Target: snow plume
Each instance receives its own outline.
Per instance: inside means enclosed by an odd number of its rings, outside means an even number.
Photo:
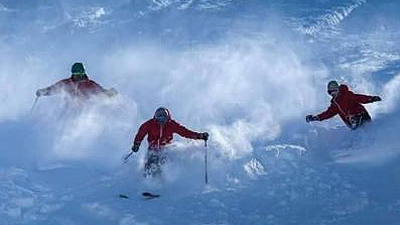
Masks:
[[[67,104],[69,102],[67,96],[63,95],[39,98],[34,107],[35,93],[37,89],[46,87],[61,79],[69,77],[70,61],[62,62],[44,57],[32,56],[24,57],[20,54],[10,53],[6,59],[0,61],[0,86],[2,106],[0,110],[0,124],[4,128],[1,132],[5,139],[1,145],[1,149],[19,149],[13,152],[2,152],[8,157],[20,157],[20,152],[24,154],[23,160],[34,164],[60,160],[99,160],[106,164],[115,164],[120,162],[120,157],[123,152],[129,151],[132,140],[132,127],[136,125],[136,103],[122,93],[118,97],[111,99],[94,99],[79,110],[71,110]],[[110,88],[111,83],[104,83],[95,78],[104,88]],[[88,72],[90,77],[92,65],[89,64]]]
[[[398,74],[384,86],[383,91],[383,96],[385,104],[383,107],[383,111],[389,113],[387,112],[392,112],[398,108],[399,108],[398,104],[400,95],[400,74]]]
[[[0,121],[28,115],[34,99],[35,91],[68,76],[70,67],[74,61],[83,61],[88,67],[89,76],[106,88],[117,87],[122,97],[109,105],[97,104],[79,114],[68,115],[60,103],[64,101],[63,97],[40,98],[34,114],[44,135],[39,137],[46,145],[37,148],[45,148],[61,159],[81,159],[97,157],[120,156],[123,151],[127,151],[132,143],[132,137],[141,123],[152,117],[155,109],[160,106],[165,106],[170,109],[174,118],[191,129],[198,131],[209,131],[211,135],[210,145],[231,159],[248,155],[253,151],[253,143],[273,140],[281,134],[283,125],[293,119],[303,118],[305,112],[316,105],[316,92],[314,77],[326,76],[317,73],[316,66],[305,59],[304,49],[292,44],[295,39],[284,33],[277,23],[270,22],[276,28],[248,32],[254,20],[236,26],[245,26],[228,28],[229,32],[218,35],[221,39],[190,45],[180,45],[188,40],[170,40],[174,45],[168,47],[153,40],[137,43],[124,40],[122,45],[117,41],[104,48],[98,48],[106,42],[102,37],[101,29],[97,35],[93,35],[89,26],[82,26],[87,32],[72,32],[73,36],[68,36],[76,27],[72,26],[64,33],[67,38],[60,40],[44,50],[32,49],[33,54],[29,55],[24,51],[13,53],[12,58],[4,61],[1,74],[2,88],[6,94],[1,97],[7,109],[0,112]],[[82,8],[82,17],[85,21],[101,19],[108,15],[107,7],[93,8],[88,6]],[[43,37],[32,40],[32,45],[46,42],[48,37],[39,32]],[[27,46],[11,43],[24,50]],[[175,1],[154,1],[164,3]],[[109,31],[105,25],[105,34]],[[78,10],[74,15],[81,15]],[[117,29],[109,33],[121,31]]]
[[[334,128],[322,129],[317,129],[310,132],[307,136],[307,144],[314,149],[324,149],[326,154],[330,155],[329,157],[334,159],[336,163],[359,164],[366,166],[382,165],[398,158],[400,154],[400,142],[398,136],[398,127],[400,126],[399,107],[399,103],[400,74],[398,74],[384,85],[382,91],[379,95],[382,97],[382,101],[365,105],[368,110],[374,109],[370,111],[374,122],[354,131],[349,130],[344,126],[339,126]],[[343,155],[346,157],[337,157]],[[370,84],[363,84],[365,86]]]
[[[370,140],[366,141],[366,145],[360,148],[363,153],[358,155],[357,160],[358,161],[378,163],[384,163],[391,160],[396,159],[396,157],[400,155],[400,142],[398,136],[398,128],[400,125],[400,118],[398,115],[400,106],[399,105],[400,74],[396,74],[383,88],[382,95],[383,101],[379,103],[380,107],[377,111],[379,112],[379,116],[373,126],[368,129],[368,136]]]
[[[41,135],[36,136],[41,142],[42,161],[46,163],[51,163],[57,161],[80,160],[102,162],[103,166],[112,166],[120,163],[120,159],[122,154],[128,151],[132,142],[132,128],[137,114],[136,103],[122,95],[111,99],[107,99],[102,97],[91,99],[85,106],[77,107],[65,104],[55,104],[55,102],[63,102],[69,99],[65,96],[44,98],[35,111],[35,118],[41,126]]]
[[[155,40],[145,43],[118,42],[119,39],[107,47],[101,48],[108,39],[103,39],[101,31],[94,36],[89,26],[82,26],[82,32],[70,32],[78,29],[74,26],[59,26],[54,34],[44,34],[32,27],[32,34],[38,34],[35,39],[29,40],[29,45],[37,46],[26,51],[27,45],[10,38],[8,45],[15,47],[13,51],[3,48],[0,72],[2,100],[4,106],[0,112],[0,121],[7,121],[11,119],[32,118],[30,125],[40,127],[40,131],[31,139],[37,139],[35,148],[44,156],[56,158],[60,160],[101,158],[108,162],[120,157],[124,151],[128,151],[132,141],[132,137],[141,123],[152,117],[155,109],[160,106],[165,106],[170,109],[174,118],[193,130],[211,132],[210,145],[229,158],[242,157],[252,152],[254,141],[269,141],[279,136],[283,125],[286,121],[303,116],[304,110],[314,105],[315,90],[313,86],[314,68],[305,62],[300,50],[289,46],[290,40],[283,40],[279,31],[261,32],[251,37],[246,32],[241,32],[217,35],[222,39],[188,46],[179,46],[187,40],[170,40],[177,43],[170,47],[162,45]],[[69,76],[70,67],[74,61],[83,61],[87,68],[89,76],[106,88],[115,87],[120,91],[120,97],[112,103],[94,103],[91,108],[85,109],[81,112],[67,112],[62,104],[64,97],[52,97],[40,99],[30,118],[29,111],[35,98],[35,91]],[[88,21],[104,19],[108,14],[107,6],[102,8],[83,7],[82,16],[86,25],[91,25]],[[105,25],[105,33],[110,32]],[[81,15],[78,10],[74,15]],[[42,43],[53,43],[48,46]]]
[[[40,66],[41,60],[28,56],[24,58],[20,58],[7,51],[8,47],[4,45],[3,52],[0,53],[0,93],[1,91],[0,99],[2,106],[0,110],[0,122],[10,120],[14,120],[21,117],[22,115],[26,115],[34,102],[35,86],[38,86],[39,81],[42,79],[40,76],[36,77],[35,74],[46,74],[50,71],[51,72],[47,66]]]
[[[131,132],[132,124],[130,123],[136,115],[136,107],[135,103],[121,97],[115,97],[118,99],[105,99],[101,98],[91,103],[91,106],[75,112],[67,111],[68,115],[62,115],[63,119],[57,123],[56,129],[58,137],[54,139],[54,147],[53,152],[58,159],[63,159],[99,158],[108,161],[107,158],[111,158],[119,164],[119,155],[124,150],[128,152],[132,141],[131,138]]]
[[[143,120],[152,116],[154,110],[159,106],[169,107],[174,118],[195,130],[211,132],[211,144],[228,156],[233,158],[242,156],[252,152],[252,141],[267,141],[278,137],[281,131],[281,126],[285,121],[303,116],[305,109],[314,106],[315,92],[313,85],[313,78],[316,74],[310,67],[302,63],[299,55],[282,43],[269,44],[259,40],[240,39],[239,40],[204,46],[176,51],[160,47],[134,47],[127,51],[118,51],[114,54],[109,56],[103,64],[105,69],[112,71],[117,71],[118,80],[126,83],[121,85],[137,100],[139,107],[139,114],[144,116]]]

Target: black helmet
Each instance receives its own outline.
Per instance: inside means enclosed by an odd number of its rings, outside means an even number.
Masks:
[[[331,81],[327,84],[327,89],[328,93],[330,91],[338,91],[339,89],[339,83],[337,81],[333,80]]]
[[[71,73],[74,74],[79,74],[77,75],[85,74],[85,68],[83,64],[84,63],[78,62],[77,62],[73,64],[71,69]]]
[[[164,107],[159,107],[156,111],[154,117],[155,120],[160,123],[166,123],[169,119],[170,121],[170,114],[168,109]]]

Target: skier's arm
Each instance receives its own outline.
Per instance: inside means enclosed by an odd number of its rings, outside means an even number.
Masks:
[[[145,136],[147,135],[148,131],[148,127],[147,123],[145,123],[141,125],[134,139],[134,146],[140,146],[141,143]]]
[[[90,81],[91,87],[95,93],[106,93],[107,91],[107,90],[97,83],[91,80]]]
[[[111,97],[117,94],[118,93],[114,88],[108,89],[103,88],[102,86],[95,82],[91,80],[91,82],[90,80],[93,89],[95,93],[102,93],[110,97]]]
[[[317,116],[319,121],[322,121],[330,118],[338,114],[338,110],[337,107],[332,104],[331,105],[327,110],[323,112],[318,115]]]
[[[381,101],[381,98],[378,96],[371,96],[359,94],[353,94],[352,97],[354,100],[358,102],[363,104],[372,103],[377,101]]]
[[[204,139],[202,134],[197,132],[192,131],[181,125],[175,121],[174,120],[172,121],[174,128],[174,132],[178,134],[183,137],[191,139]]]
[[[40,89],[37,92],[37,96],[49,96],[51,95],[60,93],[64,86],[66,82],[65,80],[62,80],[46,88]]]
[[[360,103],[365,104],[374,102],[374,97],[372,96],[364,95],[360,94],[356,94],[352,92],[350,92],[351,94],[351,98],[357,102]]]

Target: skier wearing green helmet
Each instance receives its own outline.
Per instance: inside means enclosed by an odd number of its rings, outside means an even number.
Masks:
[[[84,65],[80,62],[77,62],[72,65],[71,72],[72,74],[70,78],[64,79],[46,88],[41,89],[37,90],[36,95],[38,97],[45,96],[49,96],[63,92],[67,93],[72,98],[86,99],[94,95],[103,94],[109,97],[111,97],[117,94],[117,92],[114,88],[106,89],[101,86],[88,78]]]

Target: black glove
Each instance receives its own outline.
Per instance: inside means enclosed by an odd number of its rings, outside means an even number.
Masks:
[[[112,97],[118,94],[118,91],[116,89],[112,88],[108,89],[110,90],[106,90],[106,94],[108,97]]]
[[[136,144],[134,144],[131,149],[133,152],[138,152],[139,150],[140,145]]]
[[[371,100],[372,102],[381,101],[382,99],[378,96],[372,96]]]
[[[317,121],[319,120],[318,116],[311,115],[307,115],[306,118],[306,122]]]
[[[203,132],[202,134],[201,132],[201,137],[199,137],[203,140],[207,141],[209,137],[209,134],[207,132]]]
[[[39,89],[38,91],[37,89],[36,96],[38,97],[42,96],[46,94],[46,90],[44,89]]]

